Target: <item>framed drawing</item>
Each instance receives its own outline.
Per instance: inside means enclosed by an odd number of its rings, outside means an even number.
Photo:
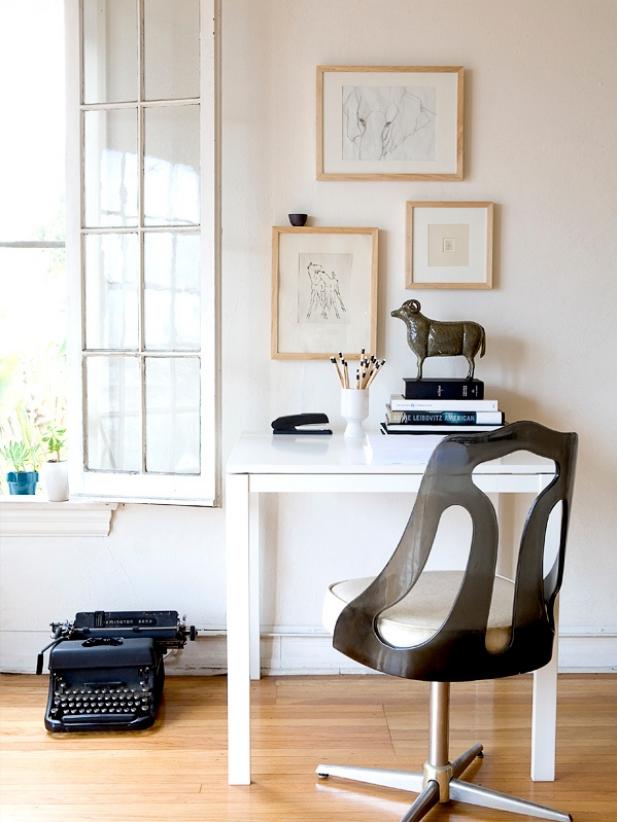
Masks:
[[[406,287],[416,289],[422,288],[443,289],[492,289],[493,202],[406,202]]]
[[[317,66],[317,180],[460,180],[463,176],[463,67],[429,67]]]
[[[378,232],[377,228],[273,227],[272,249],[272,359],[328,359],[333,353],[343,352],[348,359],[359,358],[361,349],[374,351],[376,347]]]

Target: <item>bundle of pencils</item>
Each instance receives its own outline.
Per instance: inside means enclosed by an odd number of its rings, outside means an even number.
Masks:
[[[335,366],[341,387],[345,389],[351,388],[361,390],[367,389],[372,384],[378,373],[385,363],[385,359],[378,360],[374,354],[366,353],[365,349],[361,350],[359,368],[356,369],[355,380],[350,380],[348,362],[343,356],[342,352],[330,357],[330,362]]]

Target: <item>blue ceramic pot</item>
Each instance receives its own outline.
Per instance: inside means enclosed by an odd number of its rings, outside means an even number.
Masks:
[[[25,472],[8,472],[7,476],[7,480],[9,488],[10,495],[35,495],[36,487],[39,476],[38,472],[34,471],[27,471]]]

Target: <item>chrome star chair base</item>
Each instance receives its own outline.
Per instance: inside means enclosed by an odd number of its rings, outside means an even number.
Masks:
[[[449,683],[433,682],[431,686],[429,744],[429,756],[422,773],[341,765],[321,764],[317,766],[316,773],[320,778],[337,777],[389,788],[412,792],[418,795],[401,822],[416,822],[426,816],[433,807],[440,803],[446,803],[452,800],[496,810],[526,815],[555,822],[571,822],[573,816],[531,802],[501,793],[458,779],[476,758],[483,756],[483,746],[477,743],[451,763],[448,758],[449,716]]]

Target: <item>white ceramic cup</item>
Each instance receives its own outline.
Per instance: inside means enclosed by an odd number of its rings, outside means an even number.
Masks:
[[[369,411],[369,391],[366,389],[341,389],[341,414],[347,423],[344,434],[345,438],[356,438],[365,436],[362,424],[363,420],[367,418]]]

